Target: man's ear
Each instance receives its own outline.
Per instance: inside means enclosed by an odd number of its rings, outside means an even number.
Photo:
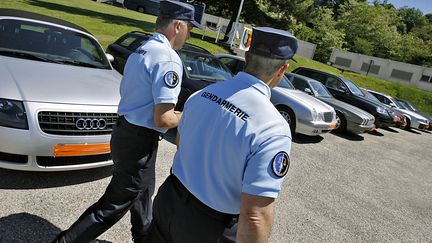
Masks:
[[[182,25],[181,21],[177,20],[174,22],[174,26],[175,32],[177,35],[180,31],[181,25]]]
[[[277,76],[278,78],[282,77],[288,68],[289,67],[289,63],[284,64],[281,68],[280,68],[278,73]]]

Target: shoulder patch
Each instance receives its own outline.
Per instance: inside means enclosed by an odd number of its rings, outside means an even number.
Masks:
[[[179,77],[177,73],[173,71],[168,71],[164,76],[164,80],[166,85],[171,88],[175,88],[179,83]]]
[[[272,169],[275,175],[279,177],[283,177],[287,174],[289,167],[290,163],[290,159],[288,154],[286,152],[282,151],[280,152],[278,152],[274,157],[272,161]]]

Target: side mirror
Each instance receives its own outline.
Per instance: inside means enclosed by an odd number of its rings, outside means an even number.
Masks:
[[[393,108],[397,108],[395,104],[394,103],[390,103],[390,106]]]
[[[312,95],[313,95],[313,93],[311,89],[309,88],[305,88],[304,90],[307,94]]]
[[[113,62],[114,61],[114,57],[110,54],[109,53],[105,53],[106,56],[109,61],[109,62]]]

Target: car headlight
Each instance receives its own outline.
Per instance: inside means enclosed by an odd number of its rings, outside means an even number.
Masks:
[[[319,112],[317,112],[314,108],[312,111],[312,120],[314,121],[318,121],[323,120],[323,113]]]
[[[0,99],[0,126],[15,128],[22,129],[28,129],[28,125],[26,117],[26,114],[23,103],[20,101],[11,100],[5,99]]]
[[[387,110],[381,107],[377,107],[376,111],[381,114],[388,115],[388,112],[386,111]]]

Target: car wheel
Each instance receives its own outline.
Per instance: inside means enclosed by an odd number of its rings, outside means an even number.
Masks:
[[[410,119],[407,118],[406,121],[406,125],[402,128],[405,130],[409,131],[411,128],[411,124]]]
[[[137,9],[138,12],[143,13],[145,12],[145,8],[141,6],[140,5]]]
[[[293,136],[295,133],[296,121],[294,113],[292,110],[286,107],[277,107],[277,108],[279,112],[282,116],[288,123],[290,127],[291,133]]]
[[[343,114],[337,111],[336,114],[336,127],[333,131],[336,133],[341,133],[345,131],[347,126],[346,118],[343,115]]]

